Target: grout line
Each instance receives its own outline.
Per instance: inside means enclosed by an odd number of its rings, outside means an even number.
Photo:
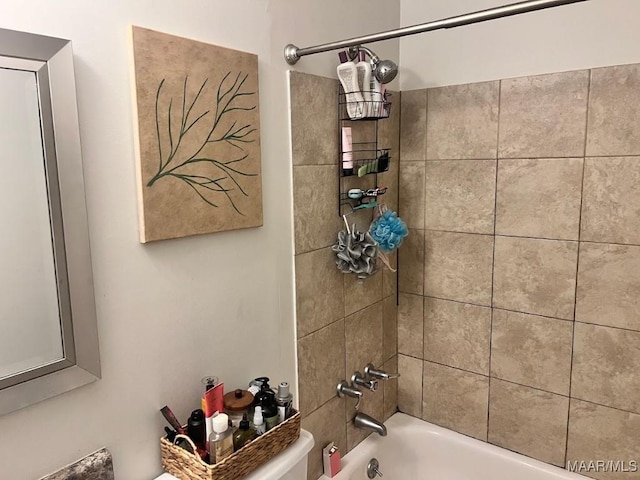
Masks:
[[[517,160],[561,160],[581,158],[585,158],[596,159],[600,158],[604,159],[615,158],[640,158],[640,151],[636,154],[586,155],[554,156],[529,156],[525,157],[521,156],[515,157],[505,157],[498,155],[497,159],[510,161]],[[464,162],[469,161],[481,161],[496,160],[496,157],[491,158],[453,158],[431,159],[424,160],[427,162],[439,162],[462,161]],[[401,160],[404,162],[409,162],[422,161],[420,160],[408,160]],[[301,166],[314,166],[312,165],[298,165]]]
[[[636,330],[628,328],[614,326],[601,324],[592,323],[578,320],[577,320],[573,323],[578,323],[582,325],[589,325],[604,328],[606,328],[618,330],[626,332],[637,333],[635,334],[640,333],[640,330],[636,329]]]

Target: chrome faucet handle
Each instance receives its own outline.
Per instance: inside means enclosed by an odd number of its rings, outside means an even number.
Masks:
[[[358,410],[362,399],[363,393],[357,387],[351,386],[344,380],[337,385],[336,391],[337,389],[337,394],[340,398],[349,397],[353,398],[357,398],[357,402],[354,408]]]
[[[377,380],[371,379],[367,380],[361,373],[357,371],[352,375],[351,380],[353,385],[361,386],[371,391],[376,391],[378,387],[378,383]]]
[[[391,374],[384,371],[376,369],[372,363],[368,363],[364,368],[365,375],[386,381],[391,379],[395,379],[401,376],[399,373]]]

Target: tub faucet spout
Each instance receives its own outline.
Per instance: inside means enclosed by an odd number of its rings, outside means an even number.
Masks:
[[[356,428],[360,428],[365,430],[369,430],[379,434],[381,436],[387,436],[387,431],[386,426],[382,423],[371,417],[363,413],[360,412],[356,414],[354,420],[354,424]]]

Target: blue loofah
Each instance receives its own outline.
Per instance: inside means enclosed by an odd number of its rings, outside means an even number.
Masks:
[[[403,240],[408,234],[408,229],[403,220],[399,218],[395,212],[388,210],[372,222],[370,229],[371,235],[378,244],[381,250],[388,253],[398,248],[401,244]]]

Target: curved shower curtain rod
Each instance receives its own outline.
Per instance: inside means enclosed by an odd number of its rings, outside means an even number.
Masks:
[[[284,50],[284,57],[288,64],[293,65],[303,56],[330,51],[373,42],[392,39],[440,29],[447,29],[525,13],[581,2],[589,0],[529,0],[521,2],[444,19],[364,36],[304,48],[300,48],[292,44],[288,44]]]

